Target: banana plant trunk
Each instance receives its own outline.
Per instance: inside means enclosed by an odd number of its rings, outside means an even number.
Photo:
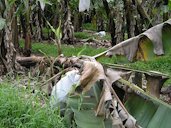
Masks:
[[[25,25],[25,27],[23,27],[23,32],[25,32],[24,36],[25,34],[25,36],[24,53],[23,51],[24,56],[30,56],[31,54],[31,38],[30,23],[30,8],[29,1],[27,1],[25,7],[26,5],[27,10],[24,16],[25,21],[22,21],[26,23],[21,23]]]
[[[109,20],[109,29],[111,36],[111,44],[112,46],[116,45],[115,31],[115,23],[113,18],[114,16],[114,12],[111,10],[110,9],[107,1],[105,0],[103,0],[103,4],[108,18]]]
[[[81,12],[76,12],[79,10],[77,10],[74,15],[74,31],[77,32],[81,32],[82,31],[83,17]]]
[[[13,27],[13,23],[15,22],[12,22],[13,18],[15,18],[14,13],[15,7],[13,4],[11,7],[9,5],[9,2],[7,1],[2,1],[2,2],[4,9],[4,10],[0,10],[2,12],[0,12],[2,16],[2,18],[6,19],[6,24],[3,30],[0,31],[0,61],[3,65],[3,69],[1,66],[0,74],[3,73],[7,72],[10,73],[10,72],[13,73],[15,69],[16,49],[15,51],[14,42],[15,42],[14,39],[15,34],[14,36],[14,30],[12,30],[16,27]],[[6,8],[6,12],[5,9],[5,7]],[[7,8],[9,7],[10,7],[11,8]]]
[[[125,9],[125,11],[126,15],[125,13],[126,17],[127,29],[128,38],[134,37],[135,36],[135,32],[134,34],[135,30],[135,20],[133,19],[135,19],[132,12],[133,12],[133,7],[132,0],[123,0]]]
[[[69,5],[69,1],[67,0],[62,1],[64,2],[63,5],[64,19],[63,30],[62,34],[63,32],[62,40],[64,43],[69,44],[73,44],[74,40],[74,28],[71,21],[71,13]]]
[[[18,50],[19,48],[19,44],[18,31],[17,18],[16,16],[15,16],[12,21],[12,28],[13,26],[12,30],[13,38],[14,43],[13,41],[15,49]],[[17,11],[16,10],[16,5],[14,5],[12,9],[13,12]]]

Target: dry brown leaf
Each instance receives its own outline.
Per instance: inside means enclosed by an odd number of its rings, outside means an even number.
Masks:
[[[83,66],[83,71],[81,72],[80,85],[82,90],[83,88],[83,92],[85,92],[89,91],[92,86],[93,86],[95,82],[99,80],[103,80],[105,79],[104,70],[102,65],[96,61],[84,61]]]

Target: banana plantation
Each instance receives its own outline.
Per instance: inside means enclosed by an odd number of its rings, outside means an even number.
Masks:
[[[25,128],[35,128],[39,127],[50,128],[170,128],[171,108],[171,32],[171,0],[0,0],[0,102],[0,127],[5,128],[14,128],[18,127]]]

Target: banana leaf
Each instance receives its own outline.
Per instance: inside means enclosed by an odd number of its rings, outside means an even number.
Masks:
[[[121,56],[125,56],[129,61],[142,60],[147,61],[157,57],[159,57],[162,55],[167,55],[171,53],[170,47],[171,39],[171,19],[167,20],[169,21],[164,22],[153,27],[142,33],[137,36],[133,37],[122,42],[103,52],[99,54],[94,56],[94,58],[98,58],[106,54],[108,56],[114,55]]]
[[[74,114],[74,118],[78,128],[97,128],[95,127],[102,128],[106,128],[105,125],[104,120],[105,118],[103,117],[95,116],[95,114],[94,110],[83,110],[79,111],[75,109],[73,110]]]
[[[72,108],[70,109],[72,110],[68,112],[72,112],[71,111],[74,113],[74,120],[77,126],[77,128],[94,128],[98,126],[98,128],[111,128],[112,124],[110,120],[106,120],[104,116],[96,116],[95,111],[95,109],[99,100],[100,96],[101,90],[99,87],[99,84],[101,84],[97,82],[90,91],[83,96],[84,95],[74,95],[69,97],[67,101],[67,104],[68,108]],[[65,113],[65,119],[67,119],[67,117],[69,114],[70,113]]]
[[[139,125],[143,127],[144,128],[170,128],[171,126],[170,122],[171,116],[171,108],[163,104],[160,104],[160,103],[148,100],[146,100],[134,94],[134,95],[129,96],[129,97],[125,105],[130,114],[136,118]]]

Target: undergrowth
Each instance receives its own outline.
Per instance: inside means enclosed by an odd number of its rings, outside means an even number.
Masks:
[[[53,110],[52,110],[48,104],[45,99],[41,99],[41,94],[39,93],[30,94],[26,89],[15,87],[6,83],[1,83],[0,86],[0,127],[3,128],[51,128],[65,128],[65,126],[63,120],[59,115],[59,111]]]

